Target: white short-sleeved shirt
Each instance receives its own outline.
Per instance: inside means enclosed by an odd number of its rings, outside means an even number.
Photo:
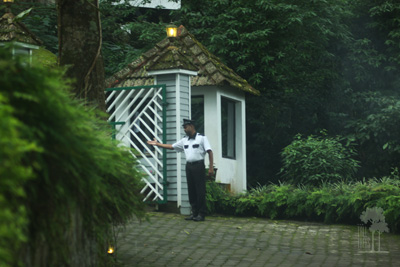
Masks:
[[[202,160],[204,160],[205,154],[206,154],[208,150],[212,150],[208,140],[207,137],[200,134],[196,133],[194,137],[195,138],[190,138],[187,136],[172,145],[175,151],[178,152],[185,152],[186,160],[188,162],[192,162]]]

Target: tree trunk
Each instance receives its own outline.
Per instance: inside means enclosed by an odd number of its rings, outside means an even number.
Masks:
[[[105,78],[103,60],[101,54],[101,28],[100,15],[98,7],[98,0],[57,0],[59,47],[59,62],[61,66],[68,66],[67,77],[72,78],[73,92],[77,98],[84,99],[85,103],[93,104],[105,112]]]

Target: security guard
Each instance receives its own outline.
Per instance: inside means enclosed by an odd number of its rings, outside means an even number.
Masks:
[[[205,220],[206,210],[206,183],[204,157],[206,153],[208,153],[210,166],[208,171],[208,175],[212,176],[214,172],[213,165],[213,153],[207,137],[196,132],[193,120],[184,119],[182,125],[187,136],[173,144],[163,144],[156,141],[156,139],[147,142],[148,144],[168,149],[174,150],[177,152],[185,152],[186,160],[186,174],[188,186],[189,201],[192,209],[192,215],[184,219],[188,220],[192,220],[197,222]]]

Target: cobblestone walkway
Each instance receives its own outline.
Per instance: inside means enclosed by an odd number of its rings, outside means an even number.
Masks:
[[[207,217],[205,222],[185,221],[182,215],[158,212],[149,212],[150,221],[132,221],[125,229],[120,231],[118,240],[116,257],[120,266],[208,266],[341,266],[377,266],[381,267],[394,266],[400,266],[400,236],[385,233],[380,236],[381,252],[372,252],[367,249],[359,249],[358,226],[330,225],[292,221],[279,221],[256,218],[221,217]],[[374,250],[379,250],[377,241]],[[374,240],[378,240],[377,233]]]

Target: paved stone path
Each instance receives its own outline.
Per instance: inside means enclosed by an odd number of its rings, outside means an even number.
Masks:
[[[172,213],[154,212],[148,212],[150,221],[132,221],[125,229],[120,231],[118,240],[116,257],[119,263],[115,266],[213,266],[326,266],[377,266],[381,267],[394,266],[400,266],[400,236],[386,233],[381,235],[381,252],[371,252],[367,249],[359,248],[358,226],[330,225],[292,221],[279,221],[256,218],[226,217],[207,217],[205,222],[184,221],[184,216]],[[377,241],[374,250],[378,249]],[[378,240],[377,233],[374,238]]]

